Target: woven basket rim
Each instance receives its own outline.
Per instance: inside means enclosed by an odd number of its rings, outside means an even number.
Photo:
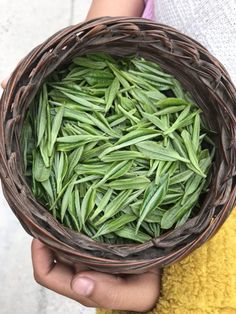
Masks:
[[[118,266],[117,271],[128,272],[144,271],[152,265],[167,265],[183,257],[202,244],[215,234],[231,212],[236,203],[236,89],[223,65],[214,57],[198,42],[169,26],[138,18],[114,17],[104,17],[68,27],[56,33],[34,49],[22,60],[13,73],[1,98],[0,121],[0,136],[2,140],[0,144],[0,176],[2,181],[4,193],[12,209],[27,232],[43,241],[56,251],[59,257],[65,255],[72,261],[84,261],[87,257],[87,263],[91,268],[106,270],[105,266],[98,263],[106,261],[110,263],[109,272],[116,272],[116,263]],[[207,198],[198,216],[194,217],[185,224],[143,244],[115,244],[99,243],[64,226],[54,219],[49,212],[36,202],[22,175],[20,162],[18,137],[26,108],[46,77],[57,68],[70,60],[75,55],[81,55],[91,51],[96,51],[100,49],[121,56],[133,51],[143,56],[149,56],[150,60],[158,60],[166,71],[176,75],[176,70],[182,69],[178,79],[186,89],[190,89],[195,100],[208,118],[210,124],[221,131],[221,138],[217,139],[218,151],[217,161],[214,165],[214,177],[210,186],[211,196]],[[204,104],[206,97],[215,107]],[[199,95],[198,91],[204,88],[204,95]],[[215,113],[216,118],[211,121],[210,116]],[[202,228],[193,228],[200,225]],[[195,91],[191,90],[193,84]]]

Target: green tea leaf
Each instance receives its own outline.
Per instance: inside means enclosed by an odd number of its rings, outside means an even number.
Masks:
[[[79,104],[83,105],[86,108],[99,111],[104,111],[104,107],[96,105],[89,101],[85,99],[84,98],[84,97],[77,96],[71,93],[66,92],[62,91],[61,92],[70,99],[74,101]]]
[[[182,111],[184,108],[185,110],[185,106],[171,106],[169,107],[168,107],[161,109],[154,114],[157,116],[165,115],[169,114],[167,115],[174,113]]]
[[[139,119],[132,114],[135,113],[136,112],[136,108],[133,112],[133,113],[131,113],[125,110],[122,106],[118,105],[119,110],[123,113],[121,114],[125,114],[123,115],[127,117],[127,120],[128,118],[131,122],[136,123],[137,123],[141,120]]]
[[[76,185],[74,189],[75,196],[74,198],[76,214],[77,214],[78,220],[79,229],[77,230],[81,231],[82,225],[81,209],[81,205],[80,205],[81,203],[79,191],[78,185]]]
[[[109,124],[103,116],[97,112],[98,113],[94,113],[98,116],[96,117],[94,117],[94,116],[87,113],[87,117],[92,121],[94,125],[105,133],[111,136],[112,137],[119,137],[117,133],[111,128]]]
[[[111,162],[120,161],[131,160],[143,158],[145,157],[140,152],[136,151],[132,151],[118,150],[120,151],[115,151],[101,158],[102,161],[105,162]]]
[[[117,141],[113,147],[108,148],[101,153],[98,157],[101,159],[102,158],[109,153],[119,149],[122,148],[142,142],[148,139],[160,136],[160,134],[158,131],[150,129],[137,129],[139,130],[132,131],[129,133],[120,138],[120,139],[118,142]]]
[[[48,179],[46,180],[41,182],[41,184],[43,187],[48,196],[49,196],[50,200],[50,204],[52,204],[54,201],[54,195],[51,183],[50,184],[50,179]]]
[[[199,148],[200,136],[200,115],[198,114],[197,113],[194,119],[193,130],[192,137],[192,141],[193,147],[195,150],[195,152],[197,152]]]
[[[81,208],[81,219],[82,225],[84,225],[86,221],[89,216],[95,205],[96,189],[95,189],[91,186],[87,191],[82,201]]]
[[[164,132],[165,135],[172,133],[172,132],[181,127],[181,123],[184,119],[185,118],[186,118],[189,113],[190,109],[190,106],[187,106],[180,114],[176,120],[169,129]]]
[[[115,219],[109,220],[111,221],[106,221],[106,224],[103,224],[93,238],[96,238],[102,235],[113,232],[117,231],[125,225],[135,220],[136,218],[136,216],[131,214],[127,214],[119,217],[114,220]]]
[[[42,157],[44,163],[46,167],[49,167],[50,166],[50,162],[48,152],[47,138],[45,137],[43,137],[39,145],[39,150]]]
[[[173,175],[170,179],[170,185],[175,184],[182,182],[186,182],[192,175],[193,177],[193,172],[189,170],[186,170],[186,171],[179,173],[174,176]]]
[[[106,68],[107,66],[106,62],[100,61],[94,61],[90,59],[87,57],[77,57],[73,59],[73,63],[75,63],[75,64],[83,67],[90,68],[94,70],[95,69],[101,69],[99,70]]]
[[[165,197],[167,193],[169,182],[169,177],[168,175],[164,175],[162,179],[160,181],[160,185],[151,185],[145,193],[144,197],[143,202],[140,209],[140,215],[136,228],[136,233],[138,233],[138,231],[142,223],[146,216],[150,213],[162,202]]]
[[[69,204],[69,200],[72,192],[74,188],[74,182],[71,182],[68,186],[64,194],[62,199],[61,210],[61,220],[63,223],[65,215],[65,214],[68,209]]]
[[[109,139],[105,136],[99,136],[91,135],[87,135],[81,134],[83,135],[74,135],[68,136],[58,137],[56,141],[59,143],[66,143],[64,144],[71,143],[77,143],[79,142],[86,143],[94,141],[105,140]]]
[[[170,97],[163,99],[159,100],[156,104],[156,106],[163,109],[164,108],[175,106],[181,106],[182,109],[182,106],[188,106],[189,108],[190,103],[185,100],[181,98],[175,98]]]
[[[53,121],[51,133],[50,145],[49,152],[49,156],[52,156],[52,151],[53,153],[54,146],[56,142],[59,131],[61,127],[63,117],[64,113],[64,109],[62,106],[58,111]]]
[[[143,243],[148,242],[150,239],[151,241],[151,236],[150,236],[139,230],[138,234],[136,234],[136,230],[135,228],[130,226],[127,224],[120,229],[115,231],[115,234],[122,238],[128,239],[132,240],[136,242]]]
[[[129,74],[130,73],[140,78],[140,77],[149,80],[147,81],[152,81],[166,85],[168,85],[172,86],[172,81],[167,79],[168,78],[163,78],[159,76],[147,73],[138,72],[133,70],[129,70]]]
[[[37,139],[38,137],[37,144],[38,147],[44,135],[46,129],[47,121],[47,89],[45,83],[43,86],[42,92],[40,93],[39,100],[39,104],[38,115],[37,120],[38,118],[37,131]]]
[[[121,192],[114,198],[112,200],[104,209],[104,211],[103,209],[104,215],[96,221],[95,225],[98,225],[105,222],[108,219],[112,217],[119,211],[122,209],[123,205],[126,201],[133,191],[134,190],[125,190]]]
[[[104,209],[107,205],[111,198],[113,191],[112,189],[108,189],[101,200],[98,207],[95,210],[90,218],[92,220],[94,220]]]
[[[195,172],[205,178],[206,176],[201,169],[199,165],[198,158],[193,147],[190,134],[185,130],[184,129],[181,133],[181,135],[183,139],[186,149],[188,153],[189,158]]]
[[[115,67],[115,65],[109,62],[107,62],[107,63],[109,67],[117,78],[122,86],[125,88],[129,88],[130,86],[130,85],[126,79],[121,75],[121,73],[118,68]]]
[[[151,159],[153,159],[161,161],[172,161],[179,160],[187,163],[190,161],[189,160],[185,158],[180,156],[177,152],[170,148],[166,148],[162,146],[162,145],[152,141],[143,141],[143,142],[135,144],[139,151],[145,156]]]
[[[185,215],[185,213],[189,211],[196,203],[197,202],[204,183],[203,181],[202,183],[196,191],[191,196],[188,200],[186,200],[185,204],[181,205],[181,201],[180,201],[171,208],[165,212],[162,218],[161,224],[161,228],[164,229],[169,229],[180,219]]]
[[[147,119],[161,130],[164,131],[166,130],[166,126],[162,121],[161,119],[153,115],[145,113],[146,112],[142,112],[143,117]]]
[[[79,164],[75,167],[74,171],[78,174],[80,175],[82,174],[86,175],[85,174],[99,175],[103,176],[109,171],[111,167],[109,163],[109,165],[105,165],[101,163],[97,164]]]
[[[82,155],[84,150],[84,146],[82,146],[76,149],[69,155],[68,160],[68,169],[66,175],[69,179],[75,170],[75,168],[78,164]]]
[[[45,181],[49,179],[51,173],[51,169],[50,167],[46,167],[44,163],[40,153],[36,151],[35,154],[34,164],[33,173],[34,177],[36,181],[41,182]]]
[[[67,156],[63,153],[59,153],[59,161],[57,165],[56,166],[56,180],[57,190],[57,194],[59,194],[62,189],[62,183],[67,171],[68,164],[66,160],[67,160]]]
[[[144,61],[136,60],[132,60],[132,62],[136,67],[138,69],[143,72],[148,73],[152,73],[156,75],[154,76],[161,77],[172,78],[172,76],[162,71],[161,70],[157,65],[156,63],[152,62],[149,61],[149,62],[142,60]]]
[[[136,176],[138,177],[134,177],[125,179],[120,179],[112,181],[105,185],[115,190],[125,190],[134,189],[132,190],[138,189],[142,189],[147,187],[150,182],[150,181],[147,177],[143,176]]]
[[[75,184],[76,184],[82,183],[90,181],[94,182],[93,181],[101,178],[100,177],[99,175],[89,175],[91,176],[87,176],[76,181],[75,180]]]
[[[177,224],[176,222],[176,227],[174,228],[176,228],[184,224],[188,219],[192,211],[192,208],[190,208],[182,217],[180,220],[178,220]]]
[[[121,176],[122,176],[127,172],[128,172],[132,165],[132,161],[122,161],[124,162],[119,163],[121,162],[111,164],[111,165],[107,172],[102,179],[102,180],[97,183],[96,186],[97,187],[103,184],[108,180],[118,178]]]
[[[115,77],[115,78],[110,86],[107,90],[105,94],[105,101],[106,103],[105,112],[108,112],[112,105],[114,100],[115,99],[120,88],[120,83],[117,77]]]

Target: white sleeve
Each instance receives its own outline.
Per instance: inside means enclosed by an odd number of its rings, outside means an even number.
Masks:
[[[157,22],[170,25],[174,27],[198,41],[208,49],[226,68],[235,84],[236,84],[236,0],[173,0],[156,0],[156,14]]]

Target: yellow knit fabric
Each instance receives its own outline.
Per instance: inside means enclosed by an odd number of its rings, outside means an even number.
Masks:
[[[195,251],[189,256],[183,260],[175,264],[164,269],[162,281],[162,294],[156,307],[150,314],[236,314],[236,207],[229,218],[217,234],[200,248]],[[97,310],[97,314],[124,314],[129,313],[122,311]]]

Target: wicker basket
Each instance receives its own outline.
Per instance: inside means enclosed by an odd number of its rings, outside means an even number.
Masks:
[[[236,90],[223,66],[199,43],[170,27],[139,18],[101,18],[63,29],[51,37],[28,54],[17,67],[11,77],[1,99],[0,122],[0,146],[1,164],[0,173],[4,194],[13,211],[27,232],[50,246],[56,253],[59,259],[72,263],[83,262],[92,269],[112,273],[138,273],[143,272],[155,265],[161,267],[168,265],[184,257],[208,240],[220,227],[226,219],[235,205],[236,197]],[[182,226],[168,232],[157,238],[143,244],[111,245],[96,242],[83,235],[63,226],[53,218],[51,214],[36,201],[23,176],[19,138],[26,111],[33,98],[47,76],[56,69],[66,66],[75,55],[80,55],[96,51],[104,51],[119,56],[135,54],[159,63],[163,69],[176,77],[191,94],[202,110],[204,120],[217,134],[214,139],[216,147],[216,154],[213,166],[213,176],[208,193],[203,202],[199,213]]]

